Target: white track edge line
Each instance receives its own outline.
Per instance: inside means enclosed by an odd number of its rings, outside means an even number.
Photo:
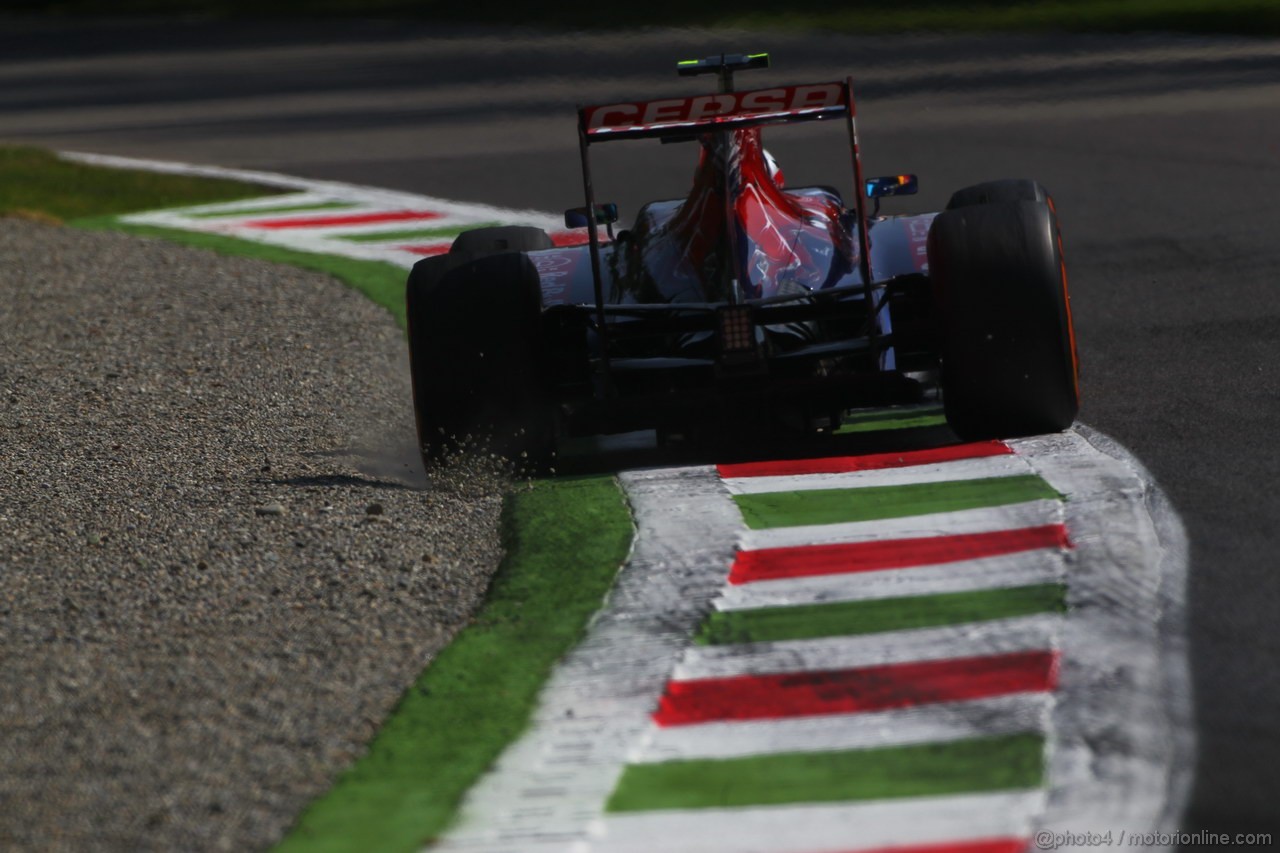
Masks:
[[[675,760],[736,758],[763,754],[825,752],[956,741],[982,737],[1046,731],[1054,698],[1049,692],[1015,694],[977,700],[927,704],[894,710],[778,719],[719,722],[682,726],[653,726],[645,740],[636,747],[628,758],[631,763],[658,763]]]
[[[713,468],[705,467],[628,473],[620,476],[636,525],[633,550],[602,607],[590,623],[586,639],[561,662],[543,688],[530,726],[465,797],[456,823],[432,850],[531,851],[541,849],[568,850],[587,839],[589,822],[598,818],[626,763],[626,755],[651,726],[650,715],[677,659],[723,584],[733,555],[733,537],[741,521],[736,508],[721,489]]]
[[[1183,616],[1187,554],[1185,534],[1180,520],[1149,473],[1128,452],[1095,430],[1078,428],[1072,432],[1009,442],[1047,482],[1068,494],[1066,520],[1077,547],[1069,558],[1073,565],[1062,641],[1065,648],[1053,721],[1055,736],[1048,769],[1052,796],[1038,826],[1061,834],[1111,831],[1175,832],[1187,798],[1194,747]]]

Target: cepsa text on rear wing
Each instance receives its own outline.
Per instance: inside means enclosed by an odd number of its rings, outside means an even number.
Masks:
[[[720,131],[756,125],[829,118],[853,114],[850,84],[846,81],[798,85],[677,98],[579,107],[581,129],[590,142],[712,131]]]

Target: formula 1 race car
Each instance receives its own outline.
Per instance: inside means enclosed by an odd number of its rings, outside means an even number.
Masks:
[[[850,80],[735,91],[733,72],[768,66],[767,54],[720,56],[678,63],[680,75],[716,74],[720,82],[716,94],[580,107],[577,115],[586,205],[566,212],[566,226],[586,228],[586,245],[557,247],[541,229],[491,226],[460,234],[447,254],[421,260],[408,278],[407,300],[415,411],[424,459],[438,458],[469,436],[483,437],[500,453],[544,465],[555,455],[558,437],[655,429],[684,435],[700,426],[772,420],[811,430],[834,428],[849,408],[918,402],[940,389],[949,427],[966,440],[1065,430],[1078,412],[1077,364],[1061,239],[1053,200],[1032,180],[997,180],[959,190],[940,214],[880,216],[880,198],[916,192],[913,175],[862,178]],[[630,229],[614,232],[618,208],[595,200],[588,151],[601,142],[651,138],[697,142],[699,156],[688,196],[644,204]],[[856,192],[852,209],[830,186],[785,187],[761,140],[761,126],[838,118],[848,132]]]

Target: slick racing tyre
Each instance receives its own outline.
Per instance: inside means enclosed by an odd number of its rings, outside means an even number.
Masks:
[[[1039,185],[1029,181],[1000,181],[960,191],[952,200],[952,206],[933,221],[928,242],[930,272],[941,317],[941,373],[944,407],[950,428],[965,441],[1060,431],[1070,426],[1078,411],[1078,371],[1061,237],[1052,201]]]
[[[1027,179],[1000,179],[986,182],[961,189],[952,194],[947,206],[948,210],[980,204],[1026,201],[1050,203],[1050,196],[1044,187],[1037,182]]]
[[[477,257],[508,252],[521,252],[536,251],[553,248],[554,244],[548,235],[540,229],[526,226],[497,226],[474,229],[463,232],[456,237],[450,250],[451,254]]]
[[[410,274],[407,290],[409,343],[415,413],[423,462],[428,464],[471,442],[538,471],[550,465],[555,451],[555,418],[547,391],[541,335],[539,278],[530,259],[520,251],[470,258],[468,253],[442,255],[418,262]]]

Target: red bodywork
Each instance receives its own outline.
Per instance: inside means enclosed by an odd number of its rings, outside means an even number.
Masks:
[[[606,304],[727,302],[735,267],[730,253],[737,252],[741,299],[752,300],[863,283],[856,216],[833,190],[817,187],[790,189],[775,180],[765,156],[760,126],[724,131],[719,147],[715,134],[703,134],[690,191],[685,198],[645,205],[619,243],[600,242],[603,293]],[[933,214],[873,219],[868,223],[874,279],[927,271],[926,238]],[[542,278],[544,305],[588,304],[594,301],[585,232],[579,245],[530,254]]]
[[[770,173],[761,144],[759,127],[730,131],[722,148],[705,136],[691,192],[678,211],[644,246],[646,270],[658,280],[697,275],[703,290],[702,301],[715,301],[728,298],[722,287],[734,269],[727,254],[736,251],[742,275],[741,295],[748,299],[769,298],[797,286],[810,290],[825,287],[857,267],[855,246],[841,220],[842,209],[838,198],[829,194],[803,195],[785,193]]]

